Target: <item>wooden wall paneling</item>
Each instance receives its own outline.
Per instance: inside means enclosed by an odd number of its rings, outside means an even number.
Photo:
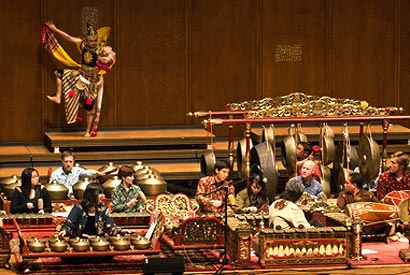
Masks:
[[[395,101],[395,105],[403,107],[405,110],[405,114],[410,114],[410,96],[409,96],[410,78],[410,20],[408,20],[410,13],[410,1],[401,1],[397,0],[400,5],[398,5],[397,12],[399,18],[398,23],[399,28],[398,33],[399,33],[397,41],[398,43],[398,51],[399,55],[398,64],[399,64],[398,69],[399,75],[398,79],[399,83],[398,85],[399,91],[396,97]],[[410,128],[410,121],[407,121],[402,124]]]
[[[83,37],[82,28],[82,9],[85,7],[96,7],[98,11],[98,27],[108,26],[112,28],[108,43],[116,51],[116,47],[113,43],[117,32],[113,27],[115,20],[115,14],[114,1],[110,0],[92,1],[62,1],[54,0],[52,1],[44,1],[44,14],[42,20],[42,24],[48,20],[52,20],[58,28],[73,36],[79,37]],[[44,92],[43,99],[45,102],[45,120],[44,118],[45,129],[64,128],[72,129],[85,128],[85,123],[82,125],[75,124],[71,125],[67,125],[64,113],[64,103],[59,105],[49,101],[46,97],[47,94],[54,94],[56,89],[54,71],[58,69],[64,69],[67,67],[60,63],[42,48],[43,54],[43,71],[44,75],[43,92]],[[104,76],[104,92],[100,122],[100,127],[114,126],[116,105],[116,90],[114,86],[114,76],[113,72],[117,69],[115,64],[112,70]],[[81,59],[81,55],[76,46],[56,35],[57,40],[67,52],[76,62],[80,63]]]
[[[125,30],[120,34],[121,56],[121,72],[120,76],[121,90],[118,97],[119,111],[119,126],[179,125],[185,124],[186,103],[185,99],[187,91],[185,90],[186,82],[186,51],[185,0],[166,0],[156,1],[144,0],[142,1],[121,1],[120,10],[121,18],[121,29]]]
[[[41,80],[38,42],[39,40],[39,33],[38,29],[40,14],[40,1],[25,0],[17,1],[6,0],[0,2],[0,23],[2,27],[2,36],[0,42],[0,59],[2,64],[0,82],[1,89],[0,112],[1,123],[0,124],[0,142],[29,142],[39,140],[42,136],[42,118],[41,101],[37,99],[41,96],[40,87]]]
[[[99,13],[98,17],[99,19],[99,27],[103,27],[106,26],[111,27],[111,31],[108,43],[116,53],[117,58],[118,58],[111,71],[104,75],[104,91],[101,116],[100,121],[100,127],[117,127],[117,108],[119,108],[118,99],[119,91],[116,85],[119,72],[119,68],[117,66],[121,61],[121,54],[119,46],[117,44],[118,36],[120,36],[121,30],[116,28],[117,21],[120,17],[118,13],[118,8],[117,6],[121,4],[121,1],[107,0],[102,1],[98,0],[95,5],[98,7]]]
[[[198,125],[198,121],[184,117],[187,111],[224,109],[226,103],[282,95],[295,91],[366,100],[373,106],[400,105],[409,113],[410,103],[407,90],[410,83],[409,17],[410,9],[409,1],[397,0],[344,0],[291,0],[158,0],[124,1],[106,0],[74,1],[46,0],[0,1],[0,21],[3,25],[3,38],[0,43],[2,99],[0,103],[0,142],[41,142],[45,129],[66,128],[63,106],[50,103],[45,96],[55,92],[54,69],[65,67],[56,62],[39,44],[40,27],[47,19],[52,19],[58,27],[73,35],[81,35],[81,8],[85,6],[97,6],[99,11],[99,25],[113,27],[109,42],[117,54],[117,62],[105,78],[105,91],[100,127],[118,127],[183,125],[190,124]],[[292,50],[288,57],[296,59],[301,48],[301,60],[277,61],[275,54],[279,46]],[[60,41],[64,48],[78,61],[80,55],[75,47],[67,42]]]
[[[254,99],[257,94],[257,39],[258,25],[256,21],[258,9],[258,1],[248,0],[227,1],[213,0],[192,1],[192,89],[193,96],[192,111],[225,110],[226,103]]]
[[[332,42],[333,46],[332,57],[332,96],[339,97],[366,100],[373,106],[386,106],[395,104],[395,96],[397,92],[395,83],[396,65],[396,5],[397,1],[371,0],[348,0],[346,1],[333,1],[333,27]]]
[[[326,25],[326,0],[316,0],[306,1],[302,0],[288,1],[284,0],[276,1],[271,1],[267,0],[263,2],[263,32],[262,36],[263,44],[263,93],[264,97],[273,97],[285,95],[291,92],[300,91],[309,94],[322,95],[326,95],[326,64],[327,60]]]

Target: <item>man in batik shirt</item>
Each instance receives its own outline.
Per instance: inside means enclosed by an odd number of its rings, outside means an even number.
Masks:
[[[347,204],[359,202],[379,202],[379,201],[372,192],[362,189],[363,183],[363,178],[360,173],[352,172],[348,177],[344,185],[344,190],[339,193],[337,200],[337,205],[340,209],[344,210],[346,208]]]
[[[223,214],[225,209],[225,196],[227,195],[228,204],[231,208],[235,208],[235,191],[233,186],[228,184],[230,183],[226,179],[228,178],[230,169],[228,162],[222,160],[218,160],[215,164],[214,169],[214,173],[212,176],[208,176],[204,177],[199,180],[196,195],[196,199],[200,206],[202,212],[206,214]]]

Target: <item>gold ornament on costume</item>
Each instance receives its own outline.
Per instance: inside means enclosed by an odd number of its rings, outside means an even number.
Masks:
[[[89,52],[87,52],[85,53],[83,58],[85,63],[87,63],[87,64],[92,62],[93,58],[92,54]]]
[[[81,29],[83,36],[87,36],[88,32],[88,23],[95,27],[97,26],[98,18],[98,7],[96,6],[86,6],[81,8]]]
[[[87,40],[92,41],[96,41],[98,38],[98,34],[97,32],[90,22],[87,22]]]

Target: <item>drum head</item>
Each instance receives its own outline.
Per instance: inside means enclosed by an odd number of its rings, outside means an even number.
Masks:
[[[382,202],[387,204],[394,205],[395,205],[397,208],[401,201],[410,197],[410,190],[402,190],[398,191],[393,191],[388,193],[382,200]]]
[[[406,198],[399,203],[398,208],[398,216],[400,220],[404,223],[409,222],[410,216],[410,198]]]

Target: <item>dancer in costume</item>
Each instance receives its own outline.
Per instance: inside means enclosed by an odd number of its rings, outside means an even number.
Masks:
[[[49,21],[43,26],[41,34],[41,41],[47,51],[70,69],[59,70],[55,72],[56,76],[57,90],[55,96],[47,96],[52,102],[61,103],[61,96],[64,95],[65,112],[68,125],[77,122],[82,123],[82,108],[84,108],[86,115],[86,130],[85,137],[96,136],[97,132],[101,108],[103,92],[103,74],[109,71],[114,63],[116,58],[115,53],[110,46],[105,45],[107,41],[111,28],[105,27],[96,31],[90,23],[87,23],[87,37],[84,39],[78,37],[74,37],[57,28],[53,22]],[[53,34],[56,33],[64,39],[77,45],[81,53],[81,64],[76,63],[64,50],[59,44]]]

